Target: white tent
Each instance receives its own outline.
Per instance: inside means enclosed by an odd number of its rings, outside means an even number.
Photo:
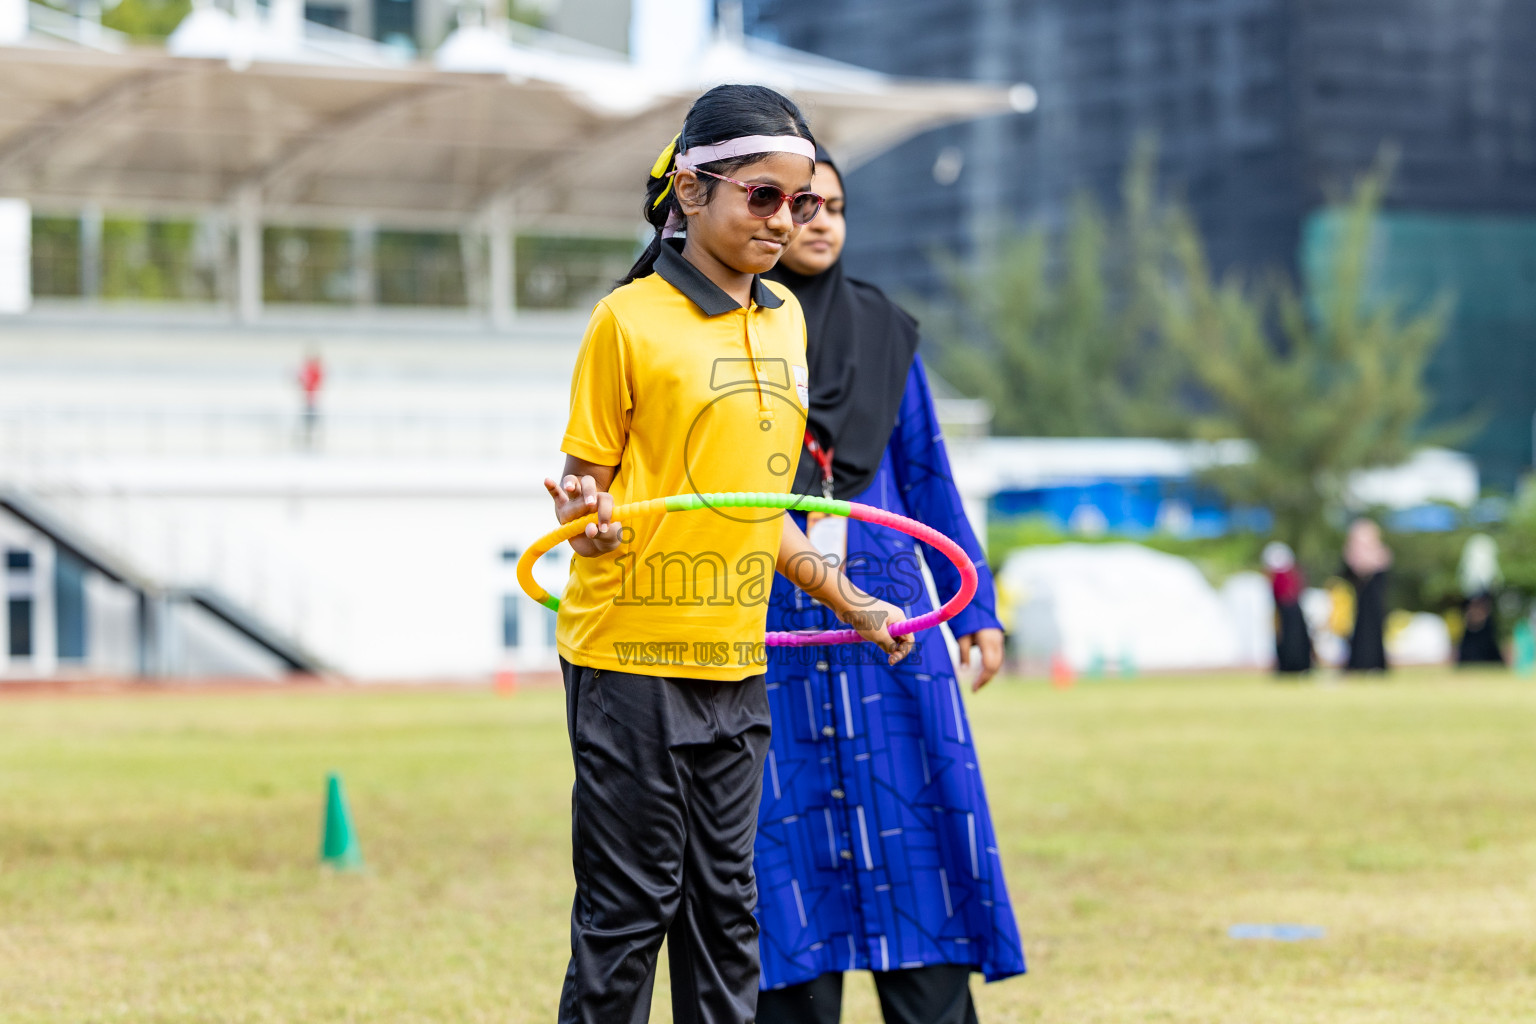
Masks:
[[[1154,670],[1232,667],[1246,660],[1227,605],[1190,561],[1132,544],[1064,544],[1016,550],[1004,563],[998,578],[1012,612],[1011,627],[1026,665],[1037,669],[1060,657],[1079,672],[1104,664]]]

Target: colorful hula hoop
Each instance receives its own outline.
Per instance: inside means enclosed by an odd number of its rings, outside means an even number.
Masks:
[[[641,517],[710,508],[788,509],[841,516],[898,530],[941,551],[957,568],[962,579],[959,591],[937,609],[892,626],[891,635],[902,636],[930,628],[957,615],[974,597],[978,581],[976,567],[962,548],[951,539],[925,525],[907,517],[859,503],[802,495],[751,492],[743,493],[685,494],[616,506],[610,518],[622,523]],[[530,597],[551,610],[558,610],[561,603],[533,578],[534,563],[555,546],[583,532],[587,524],[596,521],[595,512],[565,524],[540,538],[523,553],[516,567],[519,584]],[[855,629],[845,629],[810,633],[777,631],[766,633],[767,646],[808,646],[856,642],[863,639]]]

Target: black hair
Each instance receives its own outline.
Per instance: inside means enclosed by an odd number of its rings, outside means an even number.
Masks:
[[[817,165],[827,165],[836,175],[844,191],[843,208],[845,214],[847,209],[847,184],[842,171],[837,165],[831,154],[821,144],[817,143],[815,161]]]
[[[696,100],[688,111],[672,157],[695,146],[719,144],[733,139],[759,135],[792,135],[816,143],[799,108],[790,99],[769,88],[753,85],[722,85],[711,89]],[[661,251],[663,229],[672,214],[682,215],[672,177],[664,176],[648,178],[642,216],[655,230],[655,234],[638,260],[619,284],[623,285],[650,274]],[[763,158],[758,154],[703,164],[700,169],[726,175]],[[719,179],[700,178],[706,199],[712,196]],[[674,166],[670,164],[664,170],[671,172]]]

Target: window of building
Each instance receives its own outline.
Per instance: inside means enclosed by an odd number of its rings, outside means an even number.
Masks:
[[[1243,21],[1240,28],[1242,47],[1245,57],[1250,60],[1258,58],[1279,56],[1284,44],[1284,34],[1282,24],[1277,17],[1271,14],[1261,14],[1249,17]]]
[[[13,658],[30,658],[33,653],[32,627],[33,623],[33,600],[29,597],[11,597],[8,602],[8,655]]]
[[[32,220],[31,249],[32,292],[34,296],[78,297],[83,293],[81,249],[81,220],[77,217],[34,216]]]
[[[1087,130],[1093,133],[1111,138],[1118,138],[1125,133],[1127,120],[1124,105],[1115,99],[1083,105],[1082,114],[1082,123]]]
[[[1180,105],[1176,97],[1172,95],[1165,94],[1157,98],[1153,107],[1154,129],[1162,135],[1170,135],[1175,134],[1181,129]]]
[[[1121,39],[1117,33],[1097,33],[1079,38],[1073,48],[1079,76],[1087,81],[1096,81],[1119,78],[1124,72],[1121,50]]]
[[[1283,87],[1277,82],[1251,84],[1245,88],[1242,100],[1243,109],[1246,115],[1255,120],[1271,122],[1284,116],[1285,94]]]
[[[304,16],[307,21],[323,25],[343,31],[349,30],[350,12],[348,8],[326,4],[306,3],[304,10]]]
[[[1152,48],[1154,65],[1157,71],[1164,74],[1170,74],[1176,71],[1179,65],[1178,54],[1178,40],[1172,28],[1166,25],[1161,25],[1154,31]]]
[[[56,552],[54,567],[54,601],[57,657],[63,660],[81,661],[87,656],[88,612],[85,590],[85,565],[67,552],[61,550]]]
[[[540,559],[554,575],[562,577],[569,569],[565,555],[557,548],[548,552]],[[546,646],[552,651],[556,648],[557,613],[551,610],[544,609],[545,639]]]
[[[518,648],[520,640],[520,604],[523,598],[522,592],[515,579],[515,567],[521,553],[517,548],[506,548],[501,553],[501,560],[504,568],[505,586],[506,590],[502,595],[501,620],[502,649],[510,650]]]
[[[462,239],[457,233],[439,232],[379,231],[376,237],[375,254],[378,300],[381,305],[401,305],[461,307],[467,305],[467,288]],[[385,7],[406,6],[394,0],[379,0]]]
[[[1097,16],[1108,18],[1115,18],[1121,14],[1123,5],[1121,0],[1076,0],[1074,6],[1080,15]]]
[[[1203,86],[1196,91],[1192,99],[1192,123],[1201,128],[1212,127],[1216,119],[1217,106],[1215,93],[1209,86]]]
[[[33,559],[31,551],[19,548],[8,548],[5,553],[8,638],[8,655],[13,658],[30,658],[33,653],[33,617],[32,580]]]
[[[504,649],[511,650],[519,646],[519,607],[523,596],[519,593],[508,593],[503,595],[502,602],[502,645]]]
[[[372,0],[374,38],[382,42],[413,47],[415,39],[415,0]]]
[[[350,233],[342,229],[277,226],[268,226],[263,229],[263,300],[272,303],[289,302],[308,304],[350,304],[356,300],[356,285],[353,273],[352,239]]]
[[[1219,54],[1218,28],[1215,24],[1207,23],[1199,26],[1195,33],[1197,59],[1203,65],[1212,65],[1217,61]]]

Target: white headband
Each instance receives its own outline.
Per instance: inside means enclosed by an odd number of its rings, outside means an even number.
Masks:
[[[803,156],[815,162],[815,145],[802,137],[786,136],[747,136],[708,146],[695,146],[675,157],[673,174],[678,170],[694,170],[702,164],[754,155],[781,152]],[[671,238],[684,226],[685,218],[674,206],[662,231],[662,238]]]
[[[780,152],[804,156],[814,162],[816,150],[813,143],[797,136],[785,135],[781,136],[750,136],[733,139],[716,145],[693,147],[675,157],[675,170],[693,170],[703,164],[746,156]]]

